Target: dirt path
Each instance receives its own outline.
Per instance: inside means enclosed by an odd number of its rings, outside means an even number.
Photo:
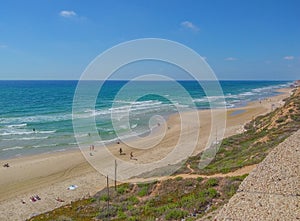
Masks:
[[[237,170],[233,172],[230,172],[225,174],[219,173],[211,175],[192,174],[179,174],[175,176],[164,176],[160,177],[142,178],[137,178],[128,180],[127,182],[136,183],[143,182],[147,182],[155,180],[159,181],[163,181],[169,179],[174,179],[178,177],[182,177],[183,179],[194,178],[194,179],[200,177],[206,178],[225,177],[242,176],[240,175],[248,174],[254,169],[256,168],[257,164],[253,164],[255,165],[246,166]]]
[[[190,171],[190,173],[193,173],[194,171],[195,170],[191,168],[190,164],[187,164],[187,167]]]

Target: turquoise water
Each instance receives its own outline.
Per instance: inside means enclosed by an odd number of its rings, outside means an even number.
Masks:
[[[0,158],[4,159],[18,156],[71,149],[77,146],[72,124],[72,108],[74,94],[78,81],[0,81]],[[82,103],[80,111],[73,113],[75,117],[80,119],[95,118],[98,133],[103,142],[112,142],[118,139],[115,132],[120,132],[125,136],[130,137],[131,130],[143,135],[149,131],[149,119],[154,115],[161,115],[165,117],[176,112],[178,106],[187,107],[192,105],[174,84],[169,82],[153,82],[149,81],[132,83],[130,90],[123,91],[120,96],[116,96],[121,88],[129,82],[123,81],[106,81],[100,91],[94,108],[89,107]],[[282,81],[221,81],[221,83],[227,108],[242,106],[250,101],[277,95],[276,89],[288,86],[292,82]],[[219,94],[207,97],[197,81],[182,81],[178,83],[183,86],[188,93],[194,106],[199,109],[205,109],[210,108],[208,100],[214,103],[216,107],[224,105]],[[125,124],[116,129],[112,128],[112,113],[121,118],[126,115],[128,108],[130,108],[129,116],[130,122],[129,127]],[[89,125],[83,125],[82,133],[76,136],[86,136],[87,143],[90,138]],[[87,81],[84,85],[87,92],[98,85],[96,82]],[[151,88],[154,93],[148,93],[146,88]],[[139,95],[145,90],[144,96]],[[209,85],[211,81],[203,83]]]

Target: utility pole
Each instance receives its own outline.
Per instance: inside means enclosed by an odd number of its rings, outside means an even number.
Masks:
[[[114,179],[115,185],[115,190],[117,190],[117,160],[115,160],[115,181]]]
[[[218,138],[218,129],[216,127],[216,144],[217,146]]]
[[[109,178],[107,174],[107,198],[108,196],[107,201],[107,217],[109,217],[109,203],[110,199],[109,186]]]

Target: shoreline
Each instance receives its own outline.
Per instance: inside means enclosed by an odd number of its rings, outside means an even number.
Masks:
[[[6,160],[0,160],[1,165],[9,161],[11,168],[0,168],[0,207],[4,216],[10,216],[12,220],[29,218],[34,213],[41,213],[69,203],[73,200],[79,199],[87,195],[92,195],[104,187],[106,181],[104,176],[99,173],[87,162],[79,148],[76,150],[69,150],[51,153],[28,156]],[[226,137],[243,132],[243,125],[255,117],[266,113],[272,110],[272,102],[278,105],[282,105],[282,99],[289,96],[290,88],[276,90],[283,93],[272,97],[264,101],[255,101],[251,102],[244,107],[233,108],[227,109],[227,122],[225,136]],[[168,117],[168,126],[171,125],[171,129],[166,132],[167,139],[162,141],[163,146],[159,145],[150,152],[135,151],[135,155],[139,158],[139,162],[147,162],[147,160],[154,160],[155,155],[160,155],[167,154],[172,147],[166,147],[164,145],[176,142],[176,135],[180,129],[178,115],[172,115]],[[109,145],[109,148],[114,155],[118,156],[119,146],[128,154],[131,149],[122,143]],[[39,194],[42,199],[40,202],[33,203],[29,201],[29,197],[35,194]],[[200,140],[195,153],[205,147],[206,134],[204,134],[204,138]],[[197,111],[202,119],[207,117],[209,110],[202,110]],[[80,186],[77,190],[71,192],[65,189],[72,184]],[[66,203],[60,203],[54,200],[56,196],[64,199]],[[208,127],[209,119],[200,126],[210,131]],[[233,111],[244,110],[244,112],[233,116],[230,115]],[[122,160],[128,160],[129,155],[119,156]],[[14,211],[16,208],[18,215],[8,211]],[[25,200],[26,204],[22,205],[20,200]],[[151,140],[142,140],[136,143],[142,142],[151,141]]]
[[[0,158],[0,164],[2,164],[5,162],[9,161],[13,161],[17,159],[30,158],[36,156],[41,156],[54,154],[81,151],[77,144],[76,146],[71,146],[67,148],[50,151],[45,152],[41,153],[34,153],[23,155],[17,155],[6,158]],[[254,104],[260,100],[254,100],[234,107],[226,107],[226,109],[229,113],[232,110],[236,110],[231,112],[231,116],[236,116],[242,113],[243,112],[233,113],[233,112],[242,110],[253,104]],[[289,93],[293,88],[292,88],[287,87],[274,90],[280,94],[278,94],[267,97],[262,100],[261,101],[263,102],[277,96],[284,95],[285,93]],[[103,146],[111,146],[115,145],[118,138],[115,138],[111,140],[103,140]],[[167,121],[174,116],[178,115],[178,113],[172,113],[165,116],[165,120]],[[204,109],[197,109],[195,110],[199,112],[202,111],[209,111],[212,109],[206,108]],[[129,141],[134,141],[134,137],[130,137],[123,139],[125,140],[131,142]],[[147,131],[139,135],[143,135],[148,133],[151,131]],[[153,131],[160,129],[156,126]],[[217,110],[219,109],[215,109],[213,110]]]

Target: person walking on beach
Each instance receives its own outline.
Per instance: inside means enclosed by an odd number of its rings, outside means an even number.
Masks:
[[[134,158],[133,153],[132,151],[130,154],[130,159],[135,160],[137,160],[137,158]]]
[[[123,151],[121,147],[119,150],[120,155],[124,154],[123,153]]]

